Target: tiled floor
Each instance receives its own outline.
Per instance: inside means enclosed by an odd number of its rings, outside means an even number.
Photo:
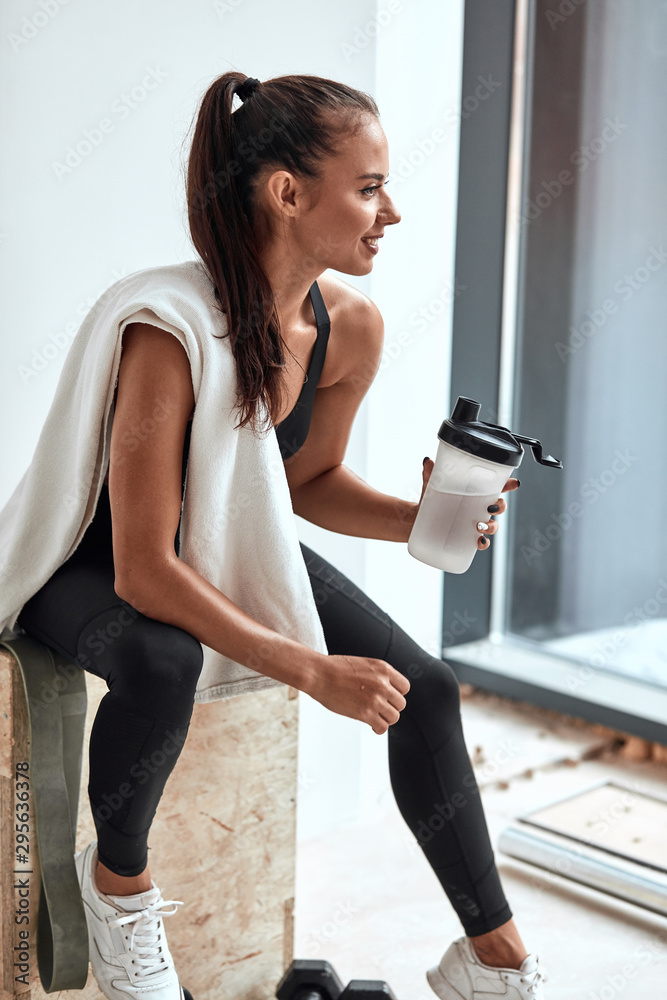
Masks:
[[[547,1000],[660,1000],[667,997],[667,919],[505,856],[496,848],[500,833],[516,816],[611,778],[637,789],[667,797],[667,764],[628,760],[608,734],[586,724],[478,692],[464,698],[462,710],[465,736],[480,787],[503,886],[527,950],[537,952],[549,978],[545,989]],[[399,1000],[432,1000],[435,996],[425,980],[425,969],[436,963],[451,940],[464,934],[461,925],[388,791],[376,819],[300,843],[298,857],[295,956],[332,961],[344,983],[353,977],[386,979]]]

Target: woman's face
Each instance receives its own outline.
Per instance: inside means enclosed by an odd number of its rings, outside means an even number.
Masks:
[[[339,141],[337,154],[320,162],[321,176],[317,181],[309,180],[305,182],[284,171],[275,172],[269,182],[271,194],[282,199],[283,217],[293,251],[297,250],[304,264],[311,261],[319,274],[328,267],[346,274],[361,275],[371,272],[386,227],[399,222],[401,217],[384,187],[388,172],[388,149],[384,131],[375,117],[367,114],[358,133],[343,138]],[[293,187],[289,194],[287,178],[291,179]]]

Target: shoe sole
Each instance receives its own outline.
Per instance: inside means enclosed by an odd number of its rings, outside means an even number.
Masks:
[[[452,986],[444,977],[438,965],[426,971],[426,977],[429,984],[440,1000],[466,1000],[461,993]]]

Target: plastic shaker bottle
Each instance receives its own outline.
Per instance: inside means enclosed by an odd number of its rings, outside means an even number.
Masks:
[[[468,569],[477,551],[477,540],[480,534],[475,524],[489,519],[487,507],[496,502],[507,479],[520,464],[524,454],[522,442],[531,447],[535,461],[542,465],[562,469],[562,463],[551,456],[543,456],[541,443],[535,439],[515,433],[504,427],[478,420],[481,403],[465,397],[458,397],[451,418],[444,420],[438,432],[438,448],[434,466],[408,541],[408,552],[416,559],[447,572],[460,574]]]

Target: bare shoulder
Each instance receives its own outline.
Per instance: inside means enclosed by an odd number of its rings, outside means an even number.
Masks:
[[[328,271],[316,279],[330,317],[331,330],[327,356],[331,355],[333,372],[328,373],[327,384],[349,377],[360,369],[367,370],[376,370],[380,360],[384,338],[384,324],[380,310],[371,298],[333,272]]]
[[[316,280],[332,320],[332,327],[335,318],[338,325],[346,329],[353,328],[365,328],[370,324],[374,332],[384,327],[380,311],[371,298],[333,272],[327,271]]]

